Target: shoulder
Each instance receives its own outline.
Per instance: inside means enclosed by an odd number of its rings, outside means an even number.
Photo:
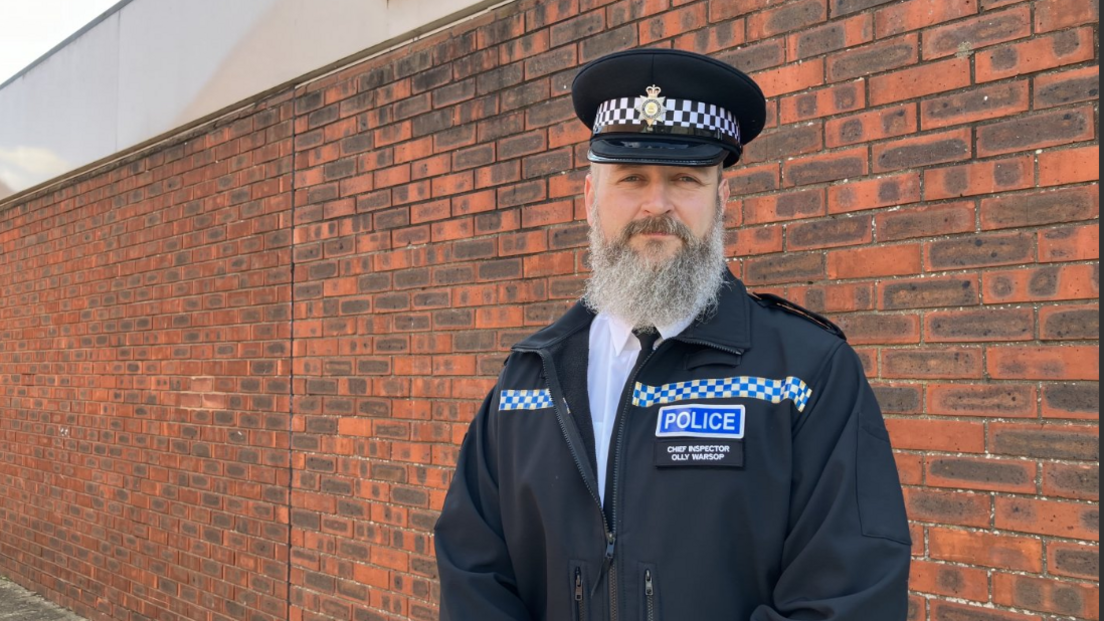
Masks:
[[[807,335],[822,338],[829,336],[831,341],[841,340],[846,342],[846,336],[840,327],[825,317],[821,315],[774,294],[764,293],[757,293],[748,291],[748,295],[753,303],[753,308],[757,307],[766,320],[775,323],[779,323],[789,329],[796,330],[803,337]]]

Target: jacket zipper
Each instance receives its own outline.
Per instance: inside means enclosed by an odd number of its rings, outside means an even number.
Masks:
[[[579,456],[575,446],[571,441],[565,416],[558,406],[549,380],[549,392],[552,397],[553,409],[556,414],[557,421],[576,466],[584,483],[595,502],[606,536],[606,548],[605,553],[606,565],[611,570],[610,577],[611,593],[615,593],[616,577],[612,569],[616,536],[611,527],[610,523],[606,518],[599,494],[590,484],[586,476],[582,461]],[[525,351],[537,354],[541,359],[544,376],[549,379],[549,363],[546,353],[542,350],[518,349],[515,351]],[[570,409],[564,398],[564,411],[570,416]],[[614,611],[612,621],[617,621],[617,615]],[[616,603],[611,606],[616,610]]]
[[[654,583],[650,568],[645,570],[645,580],[646,614],[646,621],[655,621]]]
[[[585,591],[583,585],[581,569],[576,568],[575,573],[575,585],[574,596],[576,612],[576,619],[579,621],[585,621]]]
[[[611,518],[612,528],[610,532],[606,555],[609,567],[610,607],[610,621],[619,621],[619,602],[617,590],[617,568],[614,559],[614,552],[616,529],[619,522],[618,518],[619,496],[619,477],[622,449],[628,412],[637,378],[647,363],[666,342],[665,340],[642,360],[633,370],[626,384],[619,415],[617,419],[617,430],[614,449],[614,462],[612,471]]]

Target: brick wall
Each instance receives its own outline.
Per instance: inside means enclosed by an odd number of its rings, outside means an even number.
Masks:
[[[96,620],[436,619],[431,532],[463,434],[512,343],[558,316],[577,296],[586,273],[582,190],[587,132],[574,120],[568,91],[577,66],[608,52],[639,45],[670,46],[710,53],[753,74],[771,98],[769,128],[728,176],[734,197],[728,208],[730,266],[754,289],[779,293],[837,319],[863,357],[894,436],[915,540],[910,621],[1046,621],[1099,619],[1098,543],[1099,375],[1098,3],[1093,0],[797,0],[793,1],[523,0],[281,95],[129,159],[0,207],[0,572]]]

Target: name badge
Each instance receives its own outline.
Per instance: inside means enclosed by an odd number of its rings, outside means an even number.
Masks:
[[[714,406],[689,404],[685,405],[663,407],[657,416],[656,438],[692,437],[697,438],[711,438],[729,440],[736,440],[744,438],[745,424],[745,409],[744,405]]]
[[[721,467],[742,468],[744,464],[744,449],[742,440],[732,440],[724,441],[691,438],[676,440],[657,440],[654,449],[654,464],[659,467]]]

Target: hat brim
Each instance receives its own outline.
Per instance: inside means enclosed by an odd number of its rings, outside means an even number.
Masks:
[[[726,167],[731,165],[739,159],[739,153],[715,144],[643,135],[635,135],[610,136],[592,139],[588,158],[591,162],[627,164],[702,167],[720,165],[723,161]]]

